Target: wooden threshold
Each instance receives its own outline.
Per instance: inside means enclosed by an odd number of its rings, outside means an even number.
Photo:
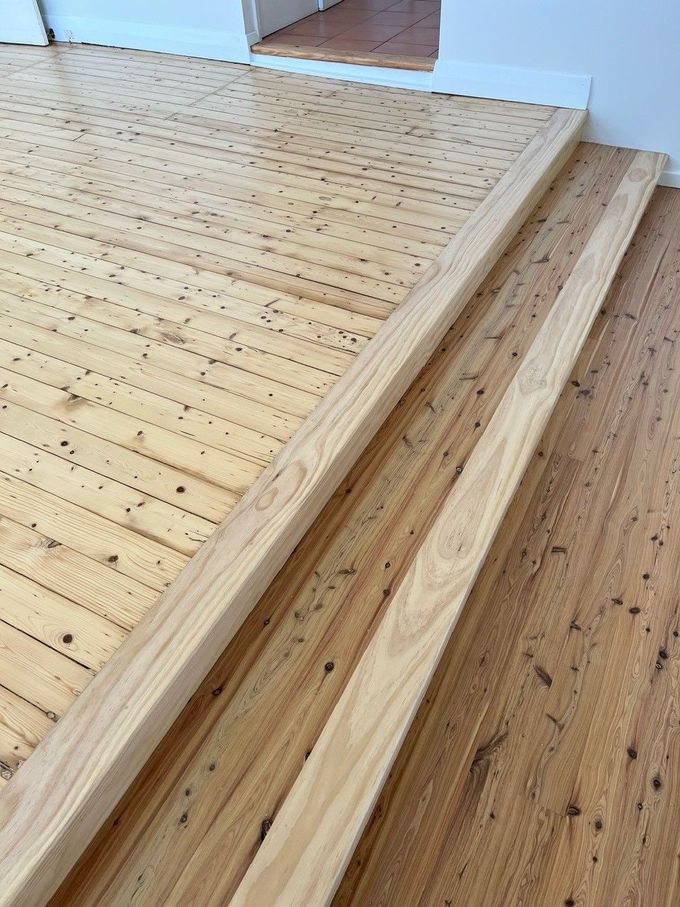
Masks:
[[[556,111],[463,226],[408,298],[390,317],[281,453],[202,548],[22,767],[0,798],[0,808],[6,840],[12,842],[0,861],[6,904],[37,904],[46,899],[68,871],[116,803],[350,467],[422,366],[577,143],[585,116],[584,112]]]
[[[235,907],[264,903],[285,907],[319,907],[331,901],[441,657],[471,589],[538,442],[580,352],[665,165],[666,156],[639,151],[631,163],[487,427],[448,496],[299,775],[230,904]]]
[[[353,51],[346,51],[289,45],[282,43],[270,44],[261,42],[251,46],[251,51],[255,54],[288,58],[341,63],[415,71],[432,72],[436,61],[431,58],[408,55],[396,55],[378,54]]]

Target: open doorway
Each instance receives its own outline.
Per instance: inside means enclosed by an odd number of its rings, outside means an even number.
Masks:
[[[432,69],[438,52],[441,0],[258,0],[261,41],[251,49],[256,53],[320,60],[427,70]]]

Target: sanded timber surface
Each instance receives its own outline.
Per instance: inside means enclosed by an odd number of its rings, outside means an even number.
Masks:
[[[495,544],[333,904],[340,905],[556,905],[670,907],[680,902],[680,617],[678,608],[680,489],[678,482],[680,422],[680,191],[657,189],[594,329]]]
[[[608,200],[631,159],[630,152],[583,145],[446,338],[428,366],[341,487],[214,669],[54,901],[60,904],[122,904],[131,902],[222,904],[229,901],[297,775],[440,504],[490,418],[594,226],[593,212]],[[571,385],[563,398],[576,406],[584,405],[583,389]],[[602,329],[602,315],[583,356],[592,354],[593,339]],[[540,448],[534,460],[541,466],[544,456]],[[393,891],[384,903],[395,902]],[[460,707],[467,714],[467,697]]]
[[[331,902],[432,679],[471,590],[561,394],[571,374],[665,166],[667,155],[637,151],[611,199],[592,212],[597,224],[489,422],[436,515],[432,525],[361,658],[229,906],[265,903],[278,907],[325,907]]]
[[[0,525],[0,697],[0,785],[12,775],[343,373],[551,115],[551,108],[449,98],[300,77],[181,57],[76,45],[0,48]]]

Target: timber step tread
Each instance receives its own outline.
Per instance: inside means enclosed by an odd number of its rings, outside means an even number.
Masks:
[[[680,191],[658,187],[627,252],[616,279],[502,527],[334,899],[333,907],[363,907],[367,904],[464,904],[476,907],[585,903],[603,906],[624,903],[632,890],[640,904],[671,904],[679,900],[675,858],[680,830],[677,789],[680,766],[675,712],[680,625],[677,610],[677,566],[680,547],[680,487],[677,482],[680,383],[676,342],[680,331],[680,245]],[[659,833],[647,838],[643,862],[635,860],[642,843],[640,805]]]
[[[314,907],[330,903],[421,702],[497,532],[615,276],[666,163],[666,155],[639,151],[632,159],[512,381],[448,495],[340,697],[230,904],[234,907],[260,903],[289,907],[302,903]]]

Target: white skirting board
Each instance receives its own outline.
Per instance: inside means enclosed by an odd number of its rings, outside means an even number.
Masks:
[[[429,71],[418,71],[331,62],[297,58],[281,57],[250,53],[250,63],[254,66],[329,78],[431,92],[433,72]]]
[[[441,59],[435,65],[431,91],[443,93],[588,110],[592,79],[590,75],[547,71]],[[670,164],[659,179],[659,185],[680,188],[680,172],[678,157],[672,155],[668,146],[645,137],[645,130],[643,124],[632,131],[630,125],[617,123],[615,118],[608,114],[606,128],[603,123],[603,112],[596,109],[597,116],[591,118],[583,140],[650,151],[671,153]]]
[[[514,67],[472,63],[454,60],[440,59],[435,65],[432,90],[436,92],[523,102],[580,109],[587,109],[592,77],[588,75],[544,71]]]
[[[676,188],[680,189],[680,169],[665,169],[658,183],[663,186]]]
[[[248,63],[250,59],[248,40],[245,35],[218,30],[175,27],[94,18],[55,16],[46,16],[45,27],[53,31],[55,40],[76,43],[84,43],[160,52],[233,62]]]

